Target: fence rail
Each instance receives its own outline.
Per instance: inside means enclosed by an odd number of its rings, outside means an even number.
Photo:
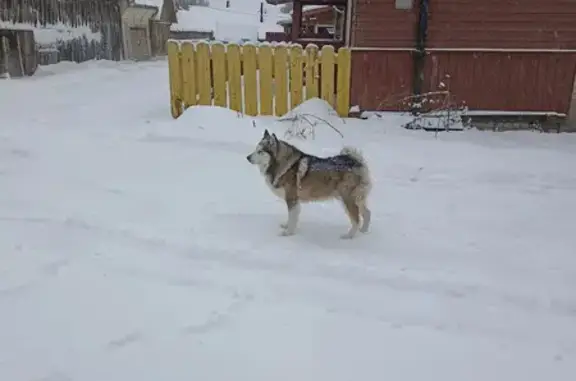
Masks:
[[[262,115],[283,115],[305,100],[317,97],[323,99],[333,106],[341,117],[349,116],[350,100],[351,54],[349,48],[340,48],[337,53],[332,46],[325,46],[319,50],[317,46],[311,44],[304,48],[299,45],[244,45],[185,41],[181,42],[170,40],[167,47],[168,53],[172,117],[178,118],[187,107],[195,105],[212,105],[226,107],[251,116]]]

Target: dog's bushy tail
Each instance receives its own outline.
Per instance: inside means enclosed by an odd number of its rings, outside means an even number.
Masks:
[[[340,152],[341,155],[345,155],[350,157],[354,159],[356,161],[363,166],[367,167],[367,165],[366,161],[361,152],[361,151],[353,147],[348,146],[344,146]]]
[[[360,150],[349,146],[347,146],[342,148],[340,152],[341,155],[345,155],[350,157],[356,161],[360,164],[360,168],[355,168],[353,171],[359,174],[361,178],[361,184],[359,184],[364,190],[366,196],[370,191],[372,187],[372,182],[368,164]]]

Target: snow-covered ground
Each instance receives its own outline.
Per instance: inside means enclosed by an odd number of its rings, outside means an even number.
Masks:
[[[564,134],[462,132],[438,135],[399,129],[399,117],[337,124],[347,143],[360,147],[369,161],[375,184],[371,199],[373,221],[371,233],[347,242],[338,238],[349,227],[344,212],[336,202],[304,206],[297,236],[278,237],[278,225],[286,216],[284,203],[271,195],[257,171],[245,159],[265,127],[280,132],[283,127],[268,119],[249,120],[223,109],[193,108],[175,122],[169,115],[166,61],[137,64],[100,62],[42,67],[34,77],[0,83],[0,381],[45,381],[316,380],[569,381],[576,376],[576,238],[573,230],[576,212],[576,137]],[[307,143],[309,149],[332,153],[344,142],[326,127],[321,127],[316,141]]]

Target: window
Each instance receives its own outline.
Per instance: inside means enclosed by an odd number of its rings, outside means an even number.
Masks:
[[[395,8],[401,10],[411,10],[413,7],[413,0],[395,0]]]

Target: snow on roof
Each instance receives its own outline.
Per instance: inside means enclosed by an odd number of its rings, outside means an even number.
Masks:
[[[325,5],[305,5],[307,6],[303,6],[302,9],[303,12],[316,10],[324,8],[329,9],[333,8],[331,7],[333,6]],[[291,10],[290,13],[291,16],[293,14],[293,10]]]
[[[154,6],[161,8],[163,4],[164,0],[135,0],[134,3],[139,5]]]
[[[153,16],[153,19],[159,19],[161,14],[163,4],[164,0],[133,0],[135,5],[139,5],[151,7],[157,7],[158,9],[157,13]]]
[[[0,20],[0,29],[2,28],[20,30],[32,30],[34,34],[34,38],[36,43],[42,46],[47,46],[55,44],[59,42],[69,41],[78,38],[84,37],[91,41],[100,41],[102,36],[101,36],[100,32],[94,32],[87,26],[71,27],[62,23],[53,24],[49,24],[45,26],[36,26],[32,24],[24,23],[14,23]]]
[[[277,17],[276,18],[277,22],[283,22],[290,21],[290,23],[292,19],[292,15],[290,14],[278,13]]]
[[[267,9],[264,23],[260,23],[260,18],[257,9],[252,12],[248,11],[252,8],[247,7],[243,10],[232,8],[223,8],[196,6],[190,6],[190,10],[179,10],[177,13],[178,22],[171,25],[171,30],[176,31],[192,31],[213,32],[215,39],[219,40],[232,41],[247,40],[256,41],[265,37],[265,33],[269,31],[282,31],[282,28],[276,25],[277,19],[274,9]]]

